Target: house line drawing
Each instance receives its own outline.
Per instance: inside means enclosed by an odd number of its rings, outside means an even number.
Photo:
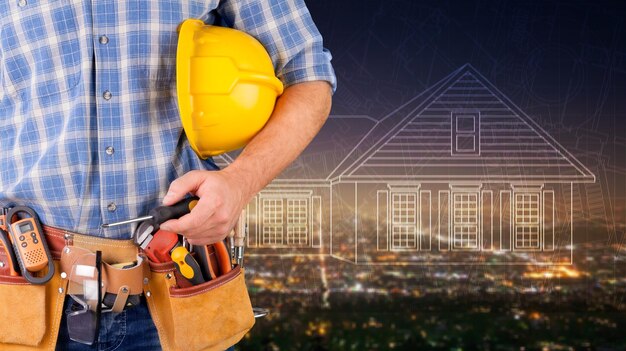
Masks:
[[[353,148],[356,144],[375,124],[376,120],[367,116],[350,115],[352,116],[331,116],[311,144],[293,163],[265,188],[250,201],[246,210],[248,227],[247,245],[251,256],[277,255],[281,256],[329,254],[331,222],[330,213],[331,184],[328,180],[328,176]],[[236,156],[236,152],[219,162],[230,163]]]
[[[329,254],[335,258],[358,264],[571,264],[573,251],[573,199],[575,186],[596,182],[596,176],[475,69],[467,63],[379,121],[363,116],[330,118],[313,145],[291,166],[248,204],[249,244],[252,255],[286,255]],[[359,137],[343,138],[356,133]]]

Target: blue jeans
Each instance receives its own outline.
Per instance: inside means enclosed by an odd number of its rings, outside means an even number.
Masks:
[[[65,303],[64,312],[61,323],[56,349],[62,351],[96,350],[100,351],[147,350],[145,351],[161,350],[161,348],[156,328],[150,316],[146,302],[144,301],[140,304],[116,314],[112,313],[102,313],[100,323],[99,337],[97,342],[90,346],[70,340],[67,329],[66,315],[70,308],[73,300],[67,296]]]
[[[117,314],[109,313],[105,313],[101,314],[99,337],[97,342],[90,346],[70,340],[67,329],[66,314],[70,310],[73,299],[68,296],[65,301],[64,312],[61,323],[56,349],[60,351],[78,351],[87,350],[110,351],[138,350],[145,351],[161,350],[158,333],[148,311],[147,303],[142,298],[142,303]],[[234,347],[230,347],[227,351],[234,351]]]

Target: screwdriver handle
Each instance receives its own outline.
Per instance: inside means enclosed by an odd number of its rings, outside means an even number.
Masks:
[[[159,225],[171,219],[176,219],[181,217],[189,213],[196,205],[199,200],[200,199],[194,196],[182,200],[171,206],[160,206],[153,209],[148,214],[153,217],[152,222]]]
[[[180,273],[194,285],[202,284],[205,281],[202,274],[201,269],[198,263],[192,256],[187,249],[182,246],[178,246],[171,251],[171,257],[177,268]]]

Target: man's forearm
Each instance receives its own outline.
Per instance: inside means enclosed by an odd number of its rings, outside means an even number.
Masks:
[[[164,205],[171,205],[183,198],[188,193],[193,193],[201,199],[191,213],[176,220],[171,220],[161,225],[161,229],[184,234],[193,245],[203,245],[221,241],[234,225],[242,209],[258,191],[264,187],[295,159],[310,142],[324,123],[330,110],[331,90],[329,83],[320,81],[297,84],[287,88],[278,100],[274,112],[266,125],[253,139],[231,165],[220,171],[190,171],[170,184],[170,188],[163,200]]]
[[[274,112],[266,125],[245,148],[236,160],[223,171],[238,179],[248,199],[262,189],[270,182],[296,158],[311,141],[323,125],[330,111],[331,101],[331,89],[329,83],[322,81],[317,81],[297,84],[287,88],[277,101]]]

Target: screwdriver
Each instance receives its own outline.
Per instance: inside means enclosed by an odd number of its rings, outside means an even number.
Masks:
[[[188,213],[194,208],[199,200],[199,198],[194,196],[182,200],[171,206],[160,206],[153,209],[145,216],[130,219],[101,225],[102,228],[106,228],[150,220],[153,227],[148,231],[155,232],[159,229],[159,225],[171,219],[179,218]]]

